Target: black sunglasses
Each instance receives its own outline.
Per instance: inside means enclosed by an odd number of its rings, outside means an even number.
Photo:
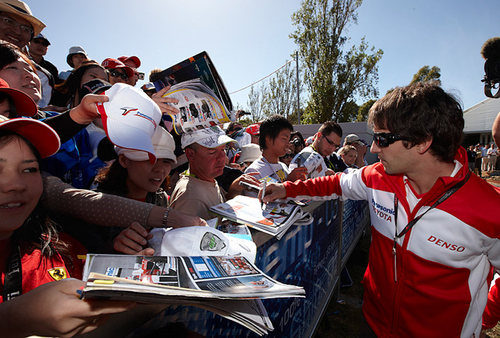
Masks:
[[[128,75],[119,71],[115,70],[109,70],[109,74],[114,77],[119,77],[123,79],[123,80],[127,80],[128,79]]]
[[[327,136],[322,135],[325,140],[326,138],[326,140],[330,145],[336,147],[334,148],[339,148],[340,146],[340,144],[337,144],[326,137]]]
[[[390,133],[374,133],[373,138],[373,142],[379,147],[384,148],[389,146],[389,145],[394,143],[399,140],[405,140],[405,138],[399,135],[394,134]]]

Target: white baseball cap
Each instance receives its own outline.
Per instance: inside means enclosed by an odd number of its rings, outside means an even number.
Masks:
[[[239,163],[249,162],[253,162],[261,157],[262,153],[259,146],[256,144],[251,143],[242,146],[240,156],[238,160]]]
[[[222,232],[213,228],[205,226],[192,226],[173,229],[166,231],[162,239],[160,256],[242,256],[252,263],[255,262],[256,252],[256,246],[254,242],[249,240],[227,236]]]
[[[174,153],[175,147],[175,142],[171,134],[162,127],[158,126],[153,136],[152,141],[154,151],[156,158],[167,159],[171,159],[175,163],[177,163],[177,159]],[[131,160],[136,161],[144,161],[149,159],[148,153],[144,151],[134,150],[124,148],[115,146],[115,151],[118,155],[122,154]]]
[[[197,130],[193,132],[184,133],[181,138],[181,145],[183,149],[192,144],[197,143],[205,147],[210,148],[215,148],[220,146],[224,144],[232,142],[236,143],[238,142],[226,135],[222,129],[218,126],[214,126],[205,129]]]
[[[109,97],[109,102],[100,103],[96,104],[98,111],[101,115],[104,129],[111,142],[116,146],[127,149],[144,151],[148,153],[150,161],[154,162],[156,159],[152,139],[161,118],[162,114],[159,108],[155,102],[141,90],[124,83],[117,83],[103,93]]]

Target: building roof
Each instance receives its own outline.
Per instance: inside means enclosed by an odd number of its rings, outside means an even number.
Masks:
[[[473,133],[491,133],[491,129],[494,121],[497,115],[500,111],[500,99],[488,98],[480,102],[464,111],[464,118],[465,122],[464,133],[468,134]]]

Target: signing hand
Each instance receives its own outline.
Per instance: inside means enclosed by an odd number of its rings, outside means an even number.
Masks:
[[[283,184],[277,183],[269,183],[266,187],[265,192],[265,196],[262,196],[262,194],[263,190],[260,190],[258,196],[259,200],[265,203],[271,202],[277,199],[281,199],[286,198],[286,190]]]
[[[252,172],[254,173],[250,173],[244,174],[235,179],[228,189],[227,198],[230,199],[240,194],[246,189],[244,185],[241,184],[241,182],[245,182],[255,186],[260,186],[261,182],[254,177],[260,173],[256,172]]]
[[[287,177],[287,181],[289,181],[293,182],[297,180],[303,180],[307,179],[307,173],[308,175],[307,168],[305,167],[297,167],[290,172]]]

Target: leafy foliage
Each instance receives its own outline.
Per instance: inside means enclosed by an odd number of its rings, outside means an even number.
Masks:
[[[441,74],[440,73],[441,71],[439,67],[435,66],[434,65],[431,69],[428,65],[424,65],[426,66],[421,67],[413,77],[410,83],[411,84],[418,82],[423,82],[435,80],[439,82],[440,84],[440,78]]]
[[[304,83],[310,95],[308,103],[304,113],[304,123],[321,123],[328,120],[347,121],[355,120],[357,116],[357,109],[353,110],[354,96],[367,97],[377,96],[378,92],[375,86],[378,80],[378,68],[377,64],[383,54],[382,50],[369,47],[364,37],[358,46],[353,45],[349,50],[345,50],[348,38],[343,35],[349,24],[358,22],[356,12],[363,0],[304,0],[299,10],[292,15],[292,22],[296,28],[290,36],[297,44],[304,74]]]

